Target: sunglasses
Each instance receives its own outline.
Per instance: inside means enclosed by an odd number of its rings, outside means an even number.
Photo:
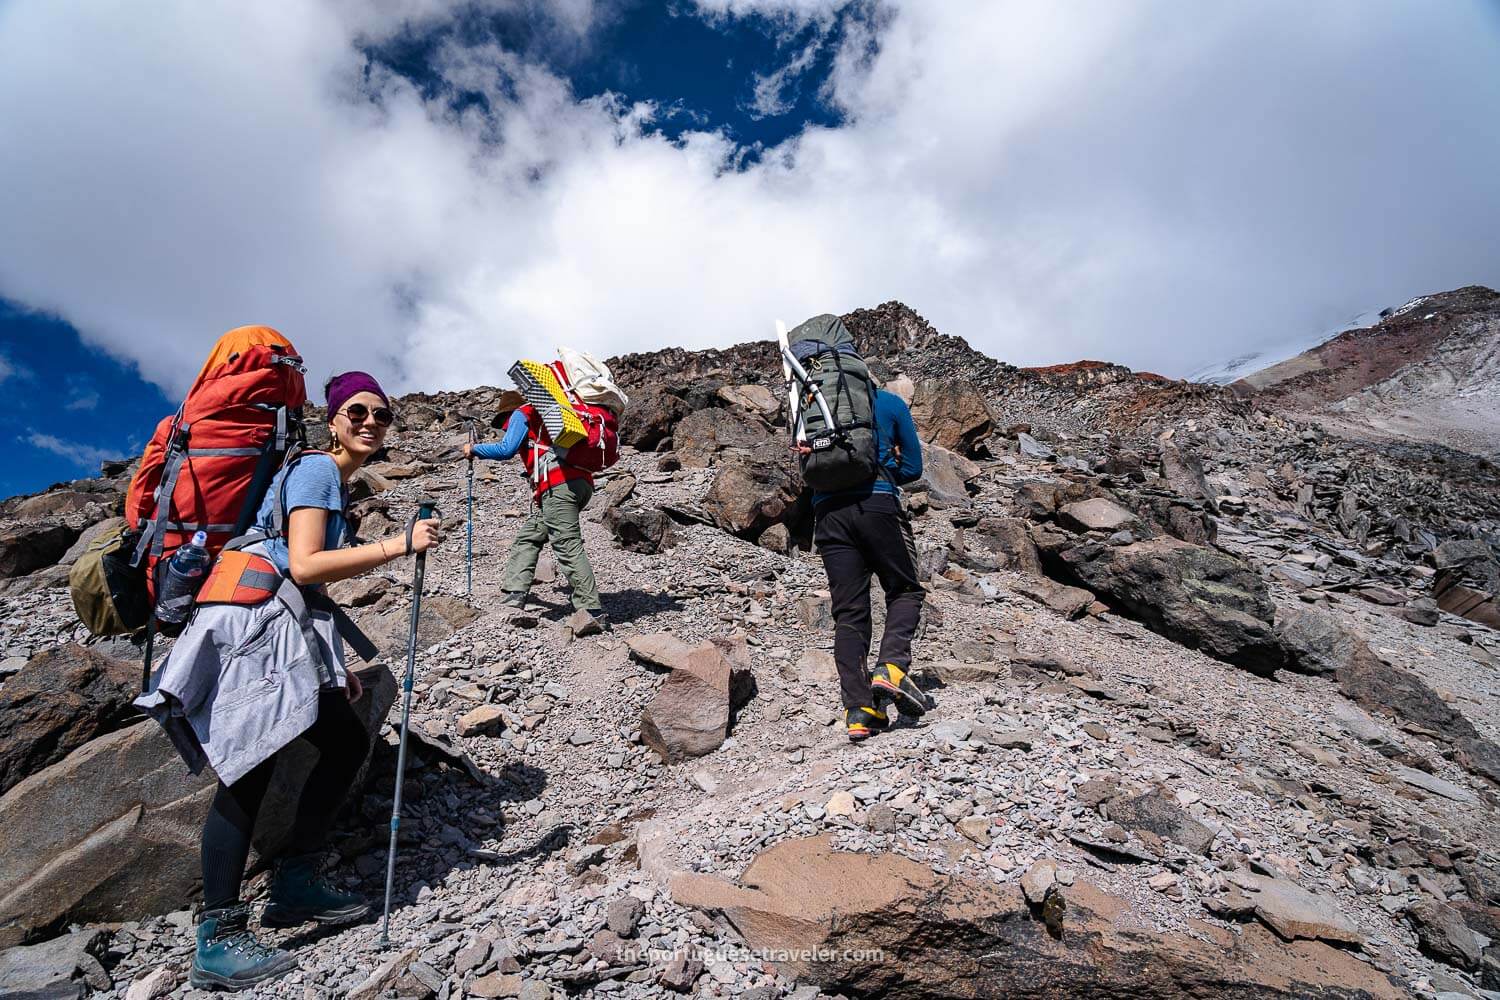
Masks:
[[[358,425],[373,416],[374,422],[381,427],[389,427],[394,419],[393,411],[385,407],[376,407],[373,411],[362,403],[351,403],[340,412],[345,414],[352,425]]]

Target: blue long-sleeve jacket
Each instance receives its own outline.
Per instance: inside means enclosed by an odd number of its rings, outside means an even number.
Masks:
[[[515,456],[527,439],[528,421],[524,413],[519,409],[512,413],[501,440],[497,442],[475,444],[473,451],[476,458],[495,460],[507,460]]]
[[[900,486],[920,478],[923,470],[921,444],[910,410],[902,398],[880,389],[876,395],[873,418],[878,460],[888,474],[877,476],[872,483],[854,490],[830,494],[814,493],[813,500],[814,506],[832,498],[851,499],[879,492],[897,494]]]

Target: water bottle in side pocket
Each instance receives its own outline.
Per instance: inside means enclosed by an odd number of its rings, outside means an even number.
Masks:
[[[207,537],[205,532],[197,531],[189,543],[180,546],[168,561],[160,585],[156,614],[158,621],[168,625],[182,624],[191,612],[197,592],[205,581],[212,559],[206,547]]]

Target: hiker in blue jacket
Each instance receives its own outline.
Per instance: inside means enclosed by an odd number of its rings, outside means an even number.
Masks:
[[[828,576],[835,629],[834,651],[849,739],[859,741],[890,725],[885,707],[895,702],[906,715],[923,715],[930,703],[909,675],[911,648],[926,593],[918,578],[916,550],[911,528],[900,499],[900,486],[922,477],[922,446],[907,404],[897,395],[881,389],[876,394],[872,419],[881,474],[859,488],[830,494],[814,493],[813,502],[816,521],[814,540]],[[865,665],[872,637],[870,583],[872,574],[879,577],[886,601],[886,621],[874,670],[867,672]]]

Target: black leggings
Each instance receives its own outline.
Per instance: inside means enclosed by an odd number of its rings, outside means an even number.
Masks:
[[[299,801],[287,854],[294,855],[312,853],[324,846],[337,811],[344,801],[368,750],[368,733],[348,703],[344,688],[320,692],[317,719],[301,736],[317,749],[320,757],[309,774]],[[229,907],[238,901],[255,822],[275,769],[275,754],[228,787],[220,781],[203,829],[201,852],[205,909]]]

